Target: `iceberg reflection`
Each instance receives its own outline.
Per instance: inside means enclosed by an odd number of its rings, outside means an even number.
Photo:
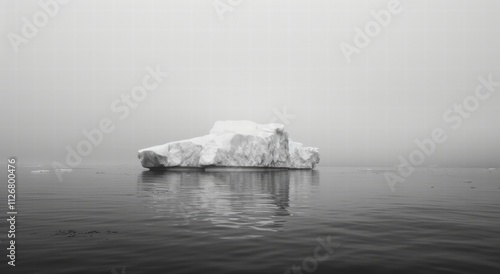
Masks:
[[[286,219],[294,213],[290,208],[292,202],[299,206],[302,195],[310,196],[319,184],[319,170],[292,170],[290,171],[262,171],[238,172],[145,171],[138,175],[137,194],[151,210],[152,209],[156,218],[168,218],[179,225],[200,225],[209,221],[213,227],[234,228],[244,228],[259,231],[271,231],[275,232],[284,230]]]

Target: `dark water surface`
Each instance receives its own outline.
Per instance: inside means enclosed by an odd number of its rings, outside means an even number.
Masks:
[[[391,192],[380,169],[322,167],[314,171],[218,172],[153,172],[134,167],[96,167],[80,168],[64,174],[60,183],[53,172],[36,172],[36,168],[20,167],[18,171],[18,199],[16,267],[6,266],[7,222],[2,222],[0,238],[3,251],[0,273],[119,273],[285,273],[296,265],[289,273],[500,273],[500,171],[492,169],[420,169],[404,183],[396,185],[396,192]],[[5,217],[7,188],[4,183],[0,191]]]

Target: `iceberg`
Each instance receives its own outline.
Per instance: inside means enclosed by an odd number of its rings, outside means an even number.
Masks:
[[[152,169],[175,168],[235,167],[244,168],[250,167],[259,168],[281,168],[304,169],[313,169],[320,159],[318,148],[306,147],[300,143],[291,141],[285,129],[284,125],[276,123],[262,124],[244,120],[245,121],[217,121],[207,135],[186,140],[178,141],[139,150],[138,156],[143,167]]]
[[[295,169],[314,169],[315,165],[320,161],[319,153],[319,149],[314,147],[304,147],[302,143],[296,142],[289,140],[289,144],[290,148],[289,147],[290,159],[290,168]]]

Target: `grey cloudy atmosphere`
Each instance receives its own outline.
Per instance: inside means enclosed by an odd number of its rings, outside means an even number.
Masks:
[[[218,6],[212,1],[70,1],[60,4],[31,37],[23,36],[24,17],[32,23],[34,15],[43,10],[38,1],[1,1],[0,6],[0,65],[2,157],[16,156],[23,164],[49,164],[55,161],[65,164],[68,146],[73,149],[86,138],[82,131],[96,129],[104,119],[110,119],[114,130],[103,134],[102,142],[93,146],[89,155],[82,158],[82,164],[138,164],[137,149],[206,134],[216,120],[251,120],[261,123],[275,122],[284,123],[293,139],[320,148],[321,165],[350,166],[393,166],[416,149],[415,140],[431,139],[434,128],[442,128],[448,138],[425,161],[424,165],[490,167],[500,167],[500,94],[494,90],[500,89],[500,1],[479,0],[395,1],[390,19],[370,36],[368,45],[356,47],[357,28],[363,30],[392,1],[264,1],[224,1]],[[158,69],[168,74],[138,102],[126,103],[134,88],[143,85],[145,76]],[[454,107],[466,103],[471,110]]]

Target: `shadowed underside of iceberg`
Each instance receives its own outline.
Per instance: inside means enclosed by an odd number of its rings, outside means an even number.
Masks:
[[[312,169],[320,161],[318,148],[305,147],[300,143],[291,141],[283,125],[274,123],[268,124],[259,124],[249,121],[217,121],[213,127],[207,135],[186,140],[169,143],[139,150],[138,155],[143,167],[152,169],[171,168],[195,168],[212,167],[275,168]]]

